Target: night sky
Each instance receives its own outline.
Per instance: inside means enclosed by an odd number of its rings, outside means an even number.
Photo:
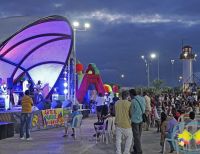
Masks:
[[[87,32],[77,32],[76,46],[78,58],[86,67],[88,63],[95,63],[100,70],[102,77],[104,83],[118,83],[124,86],[140,86],[147,85],[147,78],[145,64],[140,55],[149,56],[150,52],[155,52],[159,55],[160,73],[160,78],[165,81],[165,85],[180,85],[178,78],[182,72],[182,64],[179,59],[179,55],[181,51],[182,45],[191,45],[194,51],[199,55],[200,49],[200,10],[199,8],[200,4],[199,0],[125,0],[1,0],[0,9],[0,42],[4,40],[19,29],[36,20],[39,18],[51,15],[60,15],[64,16],[71,22],[77,20],[81,23],[87,22],[91,23],[91,27]],[[150,66],[150,80],[157,79],[157,71],[158,59],[154,59]],[[199,63],[198,57],[194,64],[194,72],[200,72]],[[171,64],[171,59],[175,59],[175,64]],[[121,74],[124,74],[124,78],[121,78]]]

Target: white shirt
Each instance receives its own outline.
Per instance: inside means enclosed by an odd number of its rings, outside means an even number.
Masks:
[[[29,84],[27,80],[26,80],[24,81],[23,82],[23,91],[24,93],[27,89],[28,91],[28,84]]]
[[[144,110],[148,111],[151,111],[152,110],[151,107],[151,100],[149,96],[146,95],[144,96],[146,104],[146,109]]]
[[[97,104],[96,105],[96,106],[100,106],[104,105],[105,101],[104,97],[103,96],[101,97],[98,96],[96,99]]]

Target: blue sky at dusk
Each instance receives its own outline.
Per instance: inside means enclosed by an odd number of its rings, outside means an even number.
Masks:
[[[148,56],[151,52],[155,52],[159,55],[160,73],[160,78],[164,80],[167,85],[178,85],[178,78],[182,72],[182,64],[178,57],[181,52],[182,43],[193,47],[193,51],[199,55],[200,47],[200,8],[200,0],[165,0],[161,1],[155,0],[1,0],[0,11],[0,42],[4,40],[19,29],[40,18],[51,15],[60,15],[64,16],[71,22],[77,20],[81,23],[88,22],[91,24],[91,28],[85,32],[78,32],[76,36],[76,46],[78,58],[86,67],[88,63],[95,63],[100,70],[104,83],[119,83],[125,86],[138,86],[147,85],[146,72],[145,64],[140,55]],[[157,69],[158,59],[154,59],[150,66],[150,80],[157,79]],[[199,66],[200,62],[198,57],[194,64],[194,72],[200,72]],[[171,62],[172,59],[176,61],[172,66]],[[122,73],[125,77],[121,78]]]

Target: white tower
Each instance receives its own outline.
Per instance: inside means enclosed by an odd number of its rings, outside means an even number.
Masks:
[[[190,87],[194,82],[193,77],[193,65],[192,63],[195,57],[195,55],[192,51],[192,47],[187,45],[182,48],[182,53],[180,54],[180,58],[183,62],[183,77],[182,75],[183,83],[183,92],[191,92]]]

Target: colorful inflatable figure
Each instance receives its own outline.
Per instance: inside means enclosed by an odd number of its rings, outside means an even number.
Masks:
[[[77,100],[81,103],[83,103],[84,99],[85,96],[88,91],[88,90],[90,86],[90,85],[94,85],[95,88],[98,93],[100,93],[104,94],[105,92],[103,85],[102,79],[101,78],[100,73],[98,69],[94,63],[90,63],[87,68],[80,84],[80,86],[77,90]]]

